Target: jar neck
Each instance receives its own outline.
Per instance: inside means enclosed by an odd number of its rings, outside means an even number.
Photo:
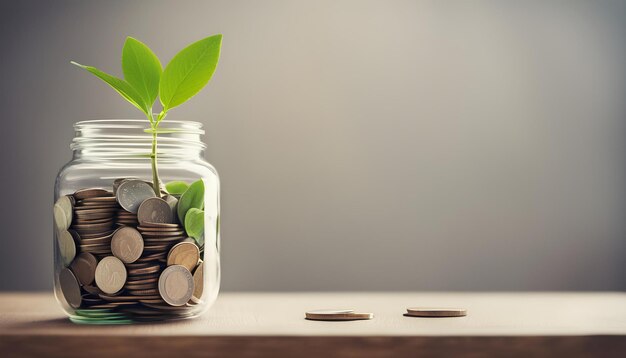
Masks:
[[[95,160],[142,160],[150,159],[154,149],[159,160],[173,159],[178,160],[187,160],[200,159],[206,146],[201,142],[201,137],[204,133],[201,123],[188,121],[164,121],[160,124],[156,134],[151,131],[149,123],[145,120],[92,120],[78,122],[74,125],[75,131],[75,136],[70,147],[73,151],[74,159]]]

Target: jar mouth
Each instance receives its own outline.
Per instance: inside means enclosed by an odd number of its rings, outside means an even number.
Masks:
[[[149,153],[152,144],[153,136],[149,122],[145,119],[99,119],[80,121],[74,124],[75,136],[70,146],[73,151],[94,156],[136,156],[142,154]],[[157,132],[157,139],[159,151],[162,156],[179,156],[195,152],[199,153],[206,148],[200,137],[205,133],[200,122],[188,121],[164,120],[159,125]]]
[[[78,131],[86,129],[126,129],[130,130],[135,129],[149,129],[149,123],[147,120],[133,119],[100,119],[96,120],[88,120],[76,122],[74,125],[74,129]],[[206,133],[202,128],[203,124],[199,122],[189,121],[164,120],[159,125],[159,129],[170,129],[179,131],[190,134],[197,134],[202,135]]]

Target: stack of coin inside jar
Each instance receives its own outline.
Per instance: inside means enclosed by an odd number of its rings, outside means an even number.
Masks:
[[[151,183],[136,179],[117,179],[112,185],[113,191],[98,188],[82,189],[72,194],[60,197],[54,205],[54,216],[58,253],[63,267],[58,273],[58,282],[65,300],[75,313],[69,319],[82,323],[117,323],[184,318],[195,315],[194,305],[201,303],[203,288],[203,250],[196,240],[188,236],[177,214],[178,197],[161,192],[157,197]]]

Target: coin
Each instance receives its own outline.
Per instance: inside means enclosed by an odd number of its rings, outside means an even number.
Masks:
[[[90,188],[88,189],[83,189],[76,191],[73,195],[76,200],[83,200],[83,199],[96,197],[111,196],[113,195],[112,192],[103,189],[97,188]]]
[[[156,282],[147,283],[143,284],[138,284],[127,281],[124,287],[124,289],[131,290],[136,290],[153,289],[158,288],[158,286]]]
[[[97,197],[87,198],[79,201],[79,204],[92,203],[96,203],[117,204],[117,199],[113,196],[105,196],[101,197]]]
[[[180,226],[179,224],[169,223],[159,223],[147,222],[143,222],[142,225],[144,227],[148,227],[159,228],[163,227],[168,228],[180,228]]]
[[[144,289],[135,289],[129,288],[127,289],[128,293],[134,296],[142,296],[142,298],[148,296],[152,296],[159,297],[159,292],[157,288],[155,287],[156,288]]]
[[[164,200],[157,197],[145,199],[141,204],[137,212],[137,218],[140,223],[144,222],[161,223],[174,223],[174,216],[169,204]]]
[[[167,245],[167,249],[169,250],[169,249],[172,245],[177,243],[183,241],[183,237],[173,237],[171,238],[147,239],[149,238],[144,239],[144,245],[152,247],[162,245]]]
[[[152,187],[143,181],[139,180],[128,180],[122,182],[119,186],[116,193],[117,200],[122,207],[127,211],[136,214],[142,202],[145,200],[156,196]]]
[[[107,217],[95,219],[87,218],[77,218],[75,222],[78,225],[86,225],[101,224],[108,223],[112,224],[113,223],[112,216]]]
[[[84,285],[82,288],[88,293],[97,295],[102,293],[102,292],[97,286],[89,285]],[[94,274],[95,276],[95,271]]]
[[[61,256],[64,267],[68,267],[76,255],[76,247],[73,236],[67,230],[63,230],[57,234],[59,251]]]
[[[160,232],[158,233],[165,232],[174,232],[182,230],[182,227],[148,227],[140,225],[136,228],[143,232],[150,232],[148,233],[156,232]]]
[[[150,266],[142,268],[130,269],[129,268],[128,274],[133,276],[138,275],[145,275],[153,273],[156,273],[160,271],[160,265],[153,265],[155,266]]]
[[[66,195],[59,198],[54,205],[54,210],[53,210],[55,225],[59,231],[63,230],[67,230],[70,226],[72,222],[73,214],[73,205],[71,197]]]
[[[203,263],[201,260],[193,273],[194,289],[191,299],[194,303],[200,303],[203,291]]]
[[[467,310],[463,308],[433,308],[417,307],[412,308],[407,308],[406,316],[423,317],[461,317],[467,315]]]
[[[323,315],[327,315],[346,314],[353,313],[356,311],[353,309],[316,309],[318,310],[313,310],[305,312],[308,314]]]
[[[178,200],[175,196],[168,194],[163,197],[163,198],[168,204],[170,207],[173,213],[175,213],[177,212],[177,208]]]
[[[71,307],[76,308],[81,307],[82,298],[79,283],[75,276],[70,269],[65,268],[60,271],[59,278],[59,283],[63,294],[67,302]]]
[[[119,291],[123,286],[127,277],[127,273],[123,263],[117,258],[113,256],[107,256],[98,263],[95,273],[95,280],[96,284],[104,293],[113,294]]]
[[[111,240],[111,250],[114,255],[115,256],[125,263],[131,263],[137,260],[142,254],[144,247],[143,239],[141,233],[132,227],[123,227],[116,231]]]
[[[101,231],[105,231],[109,229],[113,226],[113,222],[114,221],[111,220],[100,223],[90,224],[78,224],[78,223],[72,226],[73,229],[78,230],[82,230]]]
[[[85,208],[78,209],[78,207],[75,211],[75,214],[79,217],[90,217],[92,216],[106,214],[111,215],[117,210],[114,208],[98,208],[94,209],[90,207],[83,207]]]
[[[346,310],[319,310],[309,311],[305,313],[305,318],[309,320],[334,321],[363,320],[367,320],[372,319],[374,315],[371,313],[358,313],[353,310],[348,309]]]
[[[156,284],[158,281],[158,277],[154,277],[142,279],[137,279],[134,277],[129,277],[127,281],[128,286],[129,285],[141,285]]]
[[[155,237],[153,238],[165,237],[180,236],[184,235],[185,231],[179,230],[181,231],[165,231],[161,232],[149,231],[145,231],[141,234],[147,237]]]
[[[91,254],[86,252],[82,252],[71,263],[70,267],[74,273],[80,284],[84,286],[89,285],[93,282],[95,274],[95,270],[97,265],[97,259]]]
[[[113,181],[112,189],[113,187],[113,193],[116,194],[117,192],[118,187],[119,189],[120,184],[127,180],[134,179],[132,178],[118,178]]]
[[[158,287],[160,295],[166,303],[172,306],[183,306],[189,301],[192,296],[194,289],[193,277],[189,270],[185,267],[180,265],[173,265],[166,268],[161,274],[159,278]]]
[[[200,258],[199,252],[199,248],[195,244],[187,242],[182,242],[173,246],[170,250],[167,259],[167,265],[182,265],[189,271],[193,270],[196,266]]]

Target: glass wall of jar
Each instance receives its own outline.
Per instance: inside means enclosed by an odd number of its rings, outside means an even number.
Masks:
[[[54,195],[54,290],[56,298],[72,321],[79,323],[126,323],[196,317],[206,311],[216,299],[220,286],[219,181],[217,171],[202,157],[205,147],[200,138],[204,133],[201,123],[182,121],[165,121],[160,124],[156,143],[143,120],[94,120],[75,123],[75,137],[72,142],[73,158],[60,171],[56,179]],[[160,191],[153,184],[155,171],[160,179]],[[151,155],[155,144],[156,161],[154,167]]]

